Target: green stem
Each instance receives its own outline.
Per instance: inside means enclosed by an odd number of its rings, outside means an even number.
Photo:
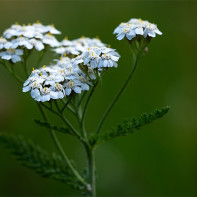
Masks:
[[[96,130],[96,134],[99,134],[101,128],[108,115],[112,109],[113,107],[116,103],[119,98],[127,86],[135,71],[138,63],[138,59],[134,53],[133,55],[134,59],[133,60],[133,66],[129,75],[125,82],[112,102],[108,107],[100,121]]]
[[[98,82],[98,80],[96,83],[92,88],[90,93],[89,94],[84,107],[82,116],[81,121],[84,125],[84,121],[86,114],[88,105],[91,98],[97,86]]]
[[[45,49],[44,49],[39,53],[41,53],[39,58],[38,59],[37,64],[36,62],[35,68],[38,68],[45,55],[47,50]]]
[[[95,169],[95,162],[94,153],[94,149],[89,147],[90,146],[85,145],[86,153],[87,153],[88,163],[88,171],[90,182],[91,187],[90,194],[91,197],[96,197],[96,184]]]
[[[11,69],[6,63],[0,62],[12,75],[15,79],[21,83],[25,82],[24,81],[24,80],[19,77],[14,71],[14,70]]]
[[[27,61],[29,54],[28,56],[28,51],[24,51],[25,55],[24,53],[24,69],[26,77],[28,78],[29,74],[28,76],[28,70]]]
[[[72,98],[71,96],[67,101],[68,102],[64,103],[64,105],[60,111],[62,114],[63,112],[70,102]]]
[[[82,130],[83,135],[86,140],[88,139],[87,136],[87,134],[85,130],[84,122],[87,110],[88,105],[91,98],[98,83],[98,81],[97,81],[92,88],[90,93],[89,94],[84,107],[81,119],[79,122],[81,130]]]
[[[69,105],[70,103],[67,104],[67,101],[64,101],[64,99],[61,100],[65,106],[65,104],[68,106],[66,106],[69,111],[75,116],[76,116],[76,114],[72,107]]]
[[[55,133],[53,130],[49,129],[51,136],[57,148],[64,159],[69,167],[72,171],[74,175],[78,178],[78,180],[86,186],[87,186],[87,183],[86,182],[80,175],[73,166],[65,153]],[[38,106],[45,121],[47,121],[47,117],[45,113],[44,112],[44,111],[39,103],[38,102]]]
[[[42,103],[39,104],[41,105],[56,115],[62,119],[62,120],[69,128],[73,133],[75,135],[76,135],[77,138],[83,141],[83,140],[78,132],[71,124],[66,118],[63,114],[64,113],[59,113],[54,110],[51,108],[47,106]],[[57,103],[56,104],[57,106]],[[59,110],[59,107],[58,108]]]

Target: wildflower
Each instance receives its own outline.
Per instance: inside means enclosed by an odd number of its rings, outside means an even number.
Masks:
[[[29,43],[33,46],[34,46],[36,50],[40,51],[44,49],[44,44],[40,41],[33,38],[29,40]]]
[[[48,67],[45,66],[40,69],[33,70],[31,74],[28,79],[27,79],[23,85],[23,92],[27,92],[30,91],[31,93],[32,99],[33,97],[36,101],[40,101],[43,102],[48,101],[52,99],[61,99],[71,94],[71,92],[76,93],[81,93],[81,91],[85,90],[89,90],[89,85],[92,85],[85,73],[82,72],[78,67],[73,65],[71,59],[69,64],[66,66],[61,65],[61,68],[58,64],[59,62],[55,63],[57,64],[52,66]],[[65,61],[70,59],[66,57]]]
[[[122,23],[114,30],[114,34],[117,34],[117,39],[120,40],[121,40],[126,37],[129,40],[131,40],[137,36],[143,36],[145,39],[147,36],[151,37],[155,37],[157,33],[159,35],[163,34],[160,32],[155,24],[152,24],[147,21],[144,21],[140,19],[134,19],[136,18],[132,19],[126,23]]]
[[[85,84],[80,78],[76,79],[78,78],[71,80],[69,80],[69,82],[64,83],[65,90],[65,94],[68,95],[70,95],[73,90],[74,92],[79,94],[79,92],[80,94],[82,90],[89,90],[89,86],[86,82]]]
[[[1,37],[0,38],[0,49],[6,48],[5,47],[4,48],[5,44],[7,41],[5,38]]]
[[[0,56],[1,58],[6,60],[10,60],[14,63],[21,61],[21,57],[19,56],[23,55],[23,50],[19,49],[16,49],[10,48],[5,51],[1,52],[0,51]]]
[[[36,29],[35,30],[43,34],[44,33],[59,34],[60,34],[62,33],[53,26],[55,25],[51,25],[45,26],[38,21],[36,22],[38,23],[34,23],[32,26]]]
[[[96,47],[91,47],[93,48],[88,48],[88,50],[86,51],[80,56],[75,59],[75,64],[79,64],[82,63],[85,65],[87,65],[94,69],[94,68],[113,67],[117,67],[117,61],[118,61],[120,57],[118,53],[114,51],[116,50],[114,49],[113,49],[105,47],[100,48]]]
[[[57,40],[52,34],[49,33],[43,36],[45,37],[42,38],[42,42],[45,44],[50,45],[52,47],[56,47],[60,46],[60,44]]]
[[[88,49],[88,48],[93,47],[104,47],[107,45],[103,43],[97,38],[93,38],[93,39],[85,37],[80,38],[72,41],[69,41],[67,37],[61,42],[61,46],[58,48],[54,49],[55,52],[62,55],[65,53],[69,55],[80,55]]]
[[[76,48],[71,46],[72,47],[60,47],[53,50],[58,54],[59,54],[63,55],[66,54],[71,55],[69,54],[74,55],[79,55],[80,53]]]

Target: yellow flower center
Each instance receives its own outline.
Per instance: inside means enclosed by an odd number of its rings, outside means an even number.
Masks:
[[[143,23],[142,19],[140,17],[139,22],[142,23]]]

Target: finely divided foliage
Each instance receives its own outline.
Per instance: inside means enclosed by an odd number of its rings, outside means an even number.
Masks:
[[[46,178],[49,177],[62,182],[65,182],[73,187],[83,191],[83,192],[87,192],[87,188],[78,180],[76,178],[68,166],[65,162],[60,155],[56,154],[57,153],[50,154],[46,151],[35,144],[31,141],[29,141],[25,140],[22,136],[6,135],[0,134],[0,143],[14,155],[16,156],[17,160],[19,160],[23,165],[28,167],[28,168],[32,169],[37,173]]]
[[[0,63],[19,81],[23,83],[22,92],[30,92],[31,97],[36,101],[44,121],[36,119],[35,123],[44,128],[47,128],[60,155],[48,153],[35,144],[20,137],[0,134],[0,143],[12,152],[22,164],[34,170],[44,177],[50,177],[61,182],[65,182],[74,188],[80,190],[85,195],[96,197],[96,191],[95,164],[94,153],[95,147],[103,142],[122,136],[130,134],[144,126],[162,117],[169,111],[169,106],[160,110],[156,110],[152,113],[142,115],[137,119],[134,118],[124,121],[115,128],[107,132],[102,131],[102,126],[108,115],[125,89],[133,75],[139,61],[147,52],[148,45],[152,38],[162,34],[158,29],[156,25],[140,19],[132,19],[125,23],[121,23],[114,31],[118,40],[126,39],[131,47],[132,57],[133,63],[130,74],[117,94],[102,116],[95,131],[89,136],[86,131],[85,121],[88,104],[97,86],[101,82],[105,72],[113,68],[117,68],[120,57],[117,51],[97,38],[91,38],[83,37],[69,41],[67,36],[60,43],[55,36],[62,33],[52,25],[44,25],[39,22],[26,25],[22,25],[16,24],[5,30],[0,40]],[[81,142],[87,154],[87,166],[84,173],[80,173],[72,161],[68,158],[57,137],[56,132],[70,135]],[[55,56],[52,62],[46,66],[39,67],[43,57],[47,50],[51,50]],[[28,72],[28,59],[34,51],[38,51],[40,55],[36,64],[32,65],[31,73]],[[50,122],[45,112],[46,109],[58,117],[66,125],[62,126]],[[28,79],[24,80],[17,76],[15,63],[21,64]],[[77,127],[69,121],[68,113],[65,113],[65,109],[75,117],[77,123]]]

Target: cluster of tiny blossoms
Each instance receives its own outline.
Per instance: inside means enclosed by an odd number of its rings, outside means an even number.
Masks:
[[[51,47],[56,47],[61,45],[53,35],[54,34],[60,34],[61,32],[56,29],[53,25],[48,25],[46,26],[42,25],[39,21],[36,23],[27,25],[23,25],[15,24],[13,25],[9,28],[4,31],[3,35],[0,39],[0,58],[5,60],[9,60],[13,62],[14,63],[21,61],[21,57],[24,53],[24,49],[30,50],[34,48],[39,51],[43,50],[48,44]]]
[[[94,81],[97,80],[103,70],[109,67],[117,67],[117,62],[120,57],[118,53],[114,49],[108,48],[98,39],[85,38],[81,38],[73,41],[65,40],[60,44],[64,42],[71,43],[69,42],[77,43],[73,50],[77,51],[80,55],[69,53],[65,51],[61,53],[61,58],[55,61],[56,63],[48,67],[44,67],[40,69],[34,70],[26,81],[23,86],[23,92],[31,91],[31,96],[37,101],[46,102],[44,101],[49,101],[52,99],[62,99],[73,94],[80,94],[84,90],[88,91],[90,87],[94,85]],[[59,52],[55,50],[61,49],[62,46],[54,50],[58,53]],[[72,54],[72,56],[68,55]]]
[[[72,41],[68,40],[68,37],[64,37],[66,38],[61,42],[61,46],[53,50],[58,54],[62,55],[66,54],[70,56],[74,56],[81,55],[83,52],[87,51],[88,48],[93,47],[104,47],[107,45],[103,43],[102,43],[100,39],[98,38],[93,38],[93,39],[82,36],[81,38],[73,40]]]
[[[58,64],[48,67],[44,67],[40,69],[34,70],[32,72],[28,79],[25,82],[23,86],[23,92],[31,91],[31,95],[36,101],[40,101],[43,102],[48,101],[52,99],[62,99],[66,96],[68,96],[73,92],[77,93],[81,93],[82,90],[89,90],[89,85],[91,85],[90,81],[84,73],[77,67],[73,67],[69,60],[67,64],[67,66],[63,67],[64,66]],[[61,61],[67,62],[65,61],[68,61],[64,58],[63,57]]]
[[[120,40],[121,40],[126,37],[128,40],[132,40],[134,38],[139,35],[139,36],[143,36],[145,39],[148,35],[150,37],[154,37],[157,35],[155,34],[161,35],[162,33],[157,27],[156,25],[151,23],[147,21],[144,21],[140,19],[136,19],[134,18],[125,23],[121,23],[114,31],[114,34],[117,34],[117,39]]]
[[[76,57],[74,63],[77,64],[82,64],[87,65],[94,69],[100,68],[99,69],[111,67],[117,67],[117,61],[118,61],[120,57],[118,53],[113,49],[105,47],[92,47],[90,48],[89,48],[85,51],[80,56]]]

